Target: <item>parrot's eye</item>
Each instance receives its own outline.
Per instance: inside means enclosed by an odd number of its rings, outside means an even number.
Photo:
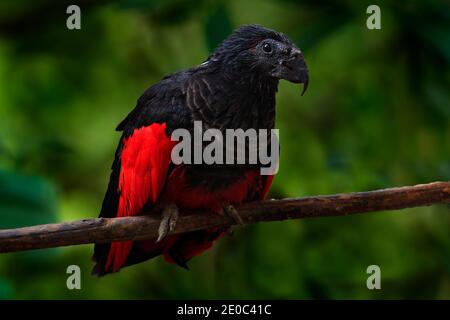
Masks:
[[[272,48],[270,44],[266,43],[264,43],[262,48],[265,53],[270,53],[272,52]]]

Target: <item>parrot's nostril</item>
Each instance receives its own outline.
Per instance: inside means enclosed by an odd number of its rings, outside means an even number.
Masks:
[[[283,66],[292,71],[293,70],[293,66],[292,65],[291,66],[289,62],[285,61],[283,61],[282,64]]]

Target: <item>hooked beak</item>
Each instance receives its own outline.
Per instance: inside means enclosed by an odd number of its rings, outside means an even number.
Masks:
[[[275,68],[272,72],[272,76],[282,79],[295,83],[303,83],[303,89],[301,95],[305,93],[308,87],[309,80],[309,76],[307,66],[302,53],[297,48],[293,48],[288,58],[282,60]]]

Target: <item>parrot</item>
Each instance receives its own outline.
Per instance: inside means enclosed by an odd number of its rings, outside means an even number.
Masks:
[[[135,107],[115,129],[122,133],[112,164],[110,178],[102,205],[99,217],[111,218],[143,215],[160,208],[161,219],[158,238],[143,240],[130,240],[95,244],[92,258],[94,263],[92,274],[99,276],[117,272],[121,269],[162,255],[165,261],[187,269],[189,261],[212,247],[213,243],[227,233],[226,228],[207,229],[176,234],[169,233],[176,229],[178,214],[184,210],[200,210],[218,214],[227,214],[237,221],[243,222],[234,207],[247,202],[265,199],[275,175],[263,175],[260,170],[261,164],[212,164],[174,163],[171,154],[177,142],[170,138],[176,129],[185,129],[192,132],[195,121],[201,121],[205,127],[217,129],[222,132],[227,129],[261,129],[272,130],[275,126],[275,98],[280,80],[303,84],[302,96],[308,87],[309,73],[303,53],[285,34],[256,24],[242,26],[236,29],[216,47],[204,62],[194,67],[170,74],[146,90],[138,100]]]

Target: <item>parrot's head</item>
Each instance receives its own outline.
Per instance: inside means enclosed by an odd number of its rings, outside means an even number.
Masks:
[[[258,78],[268,78],[283,79],[295,83],[304,83],[302,95],[306,90],[308,86],[309,77],[306,63],[303,54],[287,36],[281,33],[266,28],[259,25],[246,25],[237,29],[226,39],[220,44],[208,60],[219,61],[231,69],[237,70],[242,74],[249,74],[258,76]]]

